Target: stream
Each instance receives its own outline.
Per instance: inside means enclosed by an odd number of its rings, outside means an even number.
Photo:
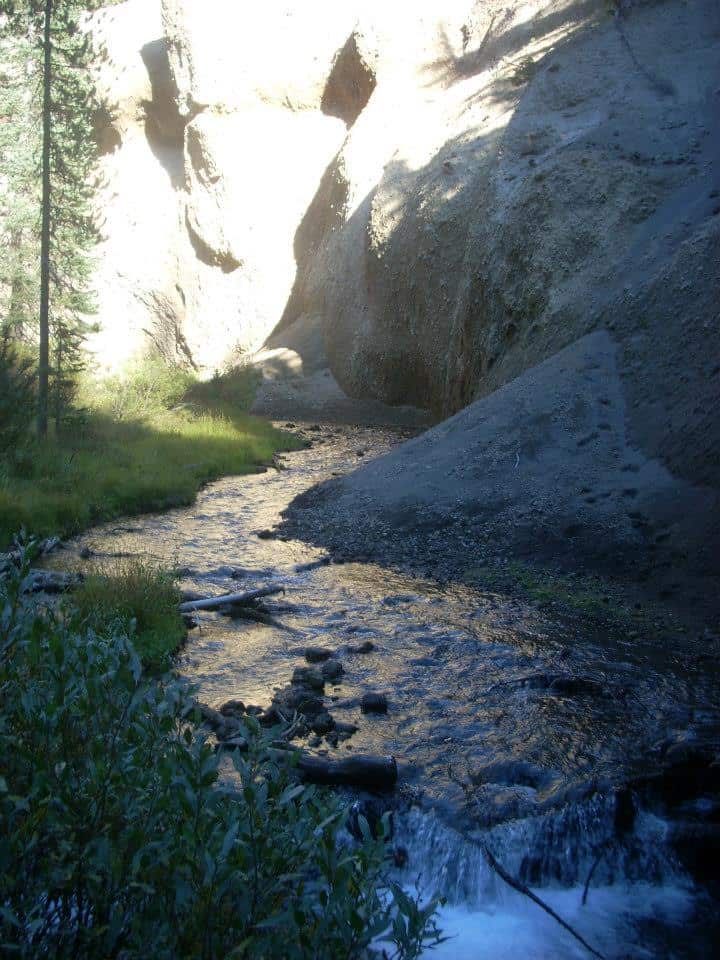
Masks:
[[[440,924],[452,938],[431,955],[441,958],[570,958],[590,956],[586,949],[528,898],[510,888],[490,866],[483,850],[485,844],[507,872],[525,882],[606,957],[708,957],[719,940],[710,895],[692,879],[694,847],[682,837],[718,838],[717,786],[695,762],[707,743],[717,743],[720,727],[715,670],[685,643],[660,647],[647,637],[586,627],[578,617],[565,620],[517,597],[417,577],[388,563],[334,562],[318,547],[268,536],[291,500],[318,482],[389,450],[400,436],[381,428],[304,426],[310,448],[278,457],[278,470],[210,483],[191,507],[102,526],[71,542],[48,565],[86,570],[138,554],[182,571],[181,589],[204,595],[253,589],[272,582],[285,586],[285,595],[267,600],[272,624],[202,614],[177,660],[177,671],[198,687],[198,698],[216,708],[232,698],[267,708],[275,689],[287,685],[307,646],[332,647],[344,666],[344,676],[325,692],[332,717],[358,726],[356,734],[336,745],[316,737],[308,746],[325,755],[394,754],[401,781],[394,804],[395,845],[408,860],[399,876],[407,886],[447,897]],[[387,696],[387,715],[362,714],[359,700],[366,691]],[[366,654],[350,651],[367,640],[374,648]],[[586,905],[582,904],[585,883],[593,867]],[[660,759],[667,774],[656,776]]]

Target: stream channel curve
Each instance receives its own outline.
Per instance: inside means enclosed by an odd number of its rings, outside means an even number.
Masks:
[[[372,808],[393,805],[394,841],[407,863],[397,874],[404,884],[448,898],[440,923],[451,939],[431,955],[440,958],[576,958],[589,953],[527,898],[508,887],[486,862],[485,844],[506,870],[527,884],[607,958],[711,957],[720,929],[698,852],[720,831],[716,783],[697,766],[698,743],[717,740],[720,712],[712,673],[637,636],[630,640],[560,619],[515,596],[475,590],[461,583],[439,583],[382,562],[335,562],[322,550],[297,540],[280,540],[268,535],[292,500],[315,485],[393,447],[403,436],[379,427],[299,425],[311,446],[278,458],[279,469],[255,475],[222,479],[207,486],[190,507],[103,525],[74,540],[47,561],[49,566],[81,570],[138,555],[182,571],[181,589],[204,596],[282,584],[286,595],[266,600],[274,623],[251,622],[204,612],[177,659],[178,672],[198,687],[198,698],[216,708],[231,699],[268,708],[274,691],[286,686],[308,647],[330,647],[345,671],[326,691],[326,706],[335,720],[358,727],[356,734],[336,744],[320,736],[306,744],[321,756],[394,755],[401,781],[393,799],[359,797]],[[363,713],[359,703],[367,692],[386,696],[388,713]],[[657,758],[675,756],[660,775]],[[594,866],[585,906],[582,902],[586,880]],[[371,652],[352,653],[365,643]]]

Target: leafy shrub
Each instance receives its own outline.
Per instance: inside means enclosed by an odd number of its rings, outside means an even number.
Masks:
[[[14,450],[27,437],[35,412],[35,391],[36,379],[34,363],[29,357],[25,357],[6,331],[0,334],[0,452]]]
[[[171,577],[160,569],[145,561],[135,559],[107,573],[98,572],[88,577],[72,597],[72,616],[79,627],[104,635],[115,629],[132,636],[135,648],[145,665],[152,668],[167,666],[168,657],[183,643],[186,632],[182,616],[179,612],[180,595]]]
[[[0,585],[0,953],[23,958],[111,958],[300,960],[378,956],[374,943],[386,937],[390,954],[404,960],[417,956],[423,944],[439,941],[432,917],[434,905],[422,909],[399,890],[384,886],[383,843],[370,838],[355,848],[341,841],[343,812],[331,795],[296,783],[291,764],[271,751],[252,718],[247,724],[248,753],[234,755],[235,784],[221,785],[218,776],[220,758],[194,727],[194,710],[186,689],[177,682],[154,683],[146,680],[130,636],[79,632],[69,621],[24,607],[20,595],[21,582],[28,570],[27,562]]]
[[[184,369],[169,364],[160,357],[148,357],[129,366],[123,374],[85,385],[83,398],[89,405],[102,410],[116,420],[138,420],[147,418],[177,406],[183,399],[187,391],[195,381],[195,377]]]

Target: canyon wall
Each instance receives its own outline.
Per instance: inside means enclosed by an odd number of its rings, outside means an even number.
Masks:
[[[599,328],[610,332],[617,344],[629,439],[684,477],[719,488],[720,300],[720,9],[714,0],[513,0],[419,0],[413,4],[369,2],[294,4],[272,0],[252,11],[230,0],[130,0],[101,14],[97,30],[108,39],[109,58],[102,68],[108,105],[100,130],[106,186],[101,206],[106,223],[99,270],[103,329],[96,344],[101,360],[114,364],[151,341],[167,355],[206,371],[262,347],[290,377],[329,367],[347,394],[454,413]]]
[[[149,348],[205,373],[257,350],[282,315],[295,279],[294,236],[327,166],[344,141],[347,122],[332,110],[323,110],[323,99],[335,58],[353,27],[354,15],[329,2],[315,3],[312,23],[289,6],[272,3],[250,17],[230,0],[199,2],[132,0],[99,13],[93,30],[105,51],[98,70],[105,107],[97,123],[102,153],[99,210],[104,240],[98,252],[101,331],[91,344],[102,367],[116,367]]]

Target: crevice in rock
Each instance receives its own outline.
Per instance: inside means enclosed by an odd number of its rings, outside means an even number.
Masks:
[[[348,198],[348,183],[340,168],[339,157],[335,156],[324,172],[317,191],[304,216],[296,232],[294,240],[294,254],[297,267],[294,285],[278,325],[273,333],[282,330],[294,322],[305,310],[307,297],[306,292],[307,279],[318,251],[327,234],[342,226]]]
[[[363,57],[358,46],[357,35],[352,33],[336,57],[322,98],[321,109],[324,114],[342,119],[349,128],[353,125],[369,101],[377,83],[375,72]]]
[[[169,176],[174,188],[179,189],[184,185],[184,135],[186,120],[180,114],[177,102],[176,92],[169,61],[167,39],[161,38],[143,46],[140,52],[151,83],[152,99],[143,103],[145,114],[145,133],[149,144],[154,154]]]
[[[194,227],[186,211],[186,224],[188,235],[196,255],[201,262],[209,266],[219,268],[226,274],[232,273],[243,264],[228,251],[217,251],[211,248]]]

